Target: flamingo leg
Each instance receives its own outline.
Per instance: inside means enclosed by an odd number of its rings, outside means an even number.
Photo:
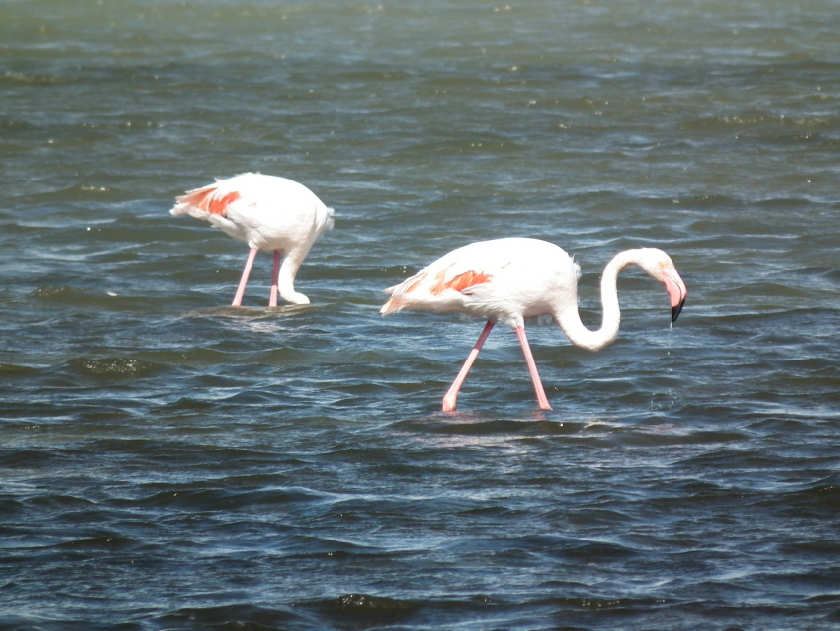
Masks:
[[[254,259],[258,250],[257,248],[252,248],[249,254],[235,297],[231,306],[241,306],[244,293],[251,271]]]
[[[277,307],[278,287],[278,280],[280,264],[280,252],[274,251],[272,279],[270,294],[269,307]]]
[[[539,405],[540,409],[545,410],[552,410],[547,398],[529,345],[525,334],[524,327],[516,327],[515,331],[520,343],[533,384]]]
[[[472,366],[491,331],[495,322],[489,319],[477,341],[458,374],[443,399],[443,412],[450,412],[455,411],[456,407],[458,393],[469,371]]]

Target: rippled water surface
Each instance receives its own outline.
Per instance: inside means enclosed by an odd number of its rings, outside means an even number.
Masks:
[[[840,624],[840,372],[837,349],[840,322],[840,88],[840,6],[829,0],[742,2],[655,0],[357,2],[0,0],[0,160],[4,193],[0,205],[0,628],[13,630],[182,629],[401,629],[516,630],[831,629]],[[382,291],[449,250],[473,241],[512,235],[539,237],[565,247],[582,266],[581,297],[584,321],[598,323],[598,275],[614,252],[642,245],[668,250],[689,287],[688,303],[673,328],[663,289],[635,270],[620,279],[623,320],[618,341],[595,355],[573,347],[550,321],[528,323],[529,336],[554,411],[538,412],[516,338],[505,326],[494,330],[460,396],[458,413],[440,413],[441,397],[481,331],[481,321],[416,312],[381,319]],[[229,307],[248,248],[199,221],[167,214],[175,194],[246,170],[301,180],[336,210],[336,227],[313,248],[296,281],[313,305],[267,309],[270,256],[259,255],[243,309]]]

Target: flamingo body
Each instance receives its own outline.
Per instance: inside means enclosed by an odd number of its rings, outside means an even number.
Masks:
[[[247,244],[251,250],[232,306],[240,306],[255,255],[260,250],[274,251],[274,266],[269,306],[276,306],[278,293],[285,300],[293,304],[309,304],[309,298],[294,289],[294,277],[315,241],[334,224],[334,209],[327,207],[307,186],[291,180],[255,173],[247,173],[228,179],[221,179],[212,184],[191,190],[176,198],[176,205],[169,211],[173,215],[185,214],[207,221],[230,236]]]
[[[564,301],[576,300],[576,286],[580,268],[564,250],[553,244],[535,239],[509,238],[472,243],[448,253],[402,283],[384,290],[392,296],[380,312],[386,315],[406,309],[418,309],[440,312],[461,313],[488,318],[515,327],[524,325],[524,318],[552,313],[553,299],[559,298]]]
[[[383,316],[406,309],[417,309],[448,313],[461,313],[488,318],[488,322],[473,350],[444,398],[443,411],[454,411],[458,392],[490,331],[497,321],[512,327],[517,334],[534,386],[540,408],[551,410],[525,335],[524,318],[545,315],[553,316],[574,345],[593,351],[601,349],[616,339],[620,319],[616,283],[619,270],[630,264],[636,264],[665,285],[671,298],[672,321],[676,320],[685,301],[686,289],[669,256],[663,251],[653,248],[629,250],[616,255],[603,272],[601,287],[603,314],[602,327],[596,331],[589,331],[581,322],[578,310],[577,284],[581,269],[564,250],[553,244],[536,239],[507,238],[469,244],[445,255],[405,281],[385,290],[391,297],[380,310]]]

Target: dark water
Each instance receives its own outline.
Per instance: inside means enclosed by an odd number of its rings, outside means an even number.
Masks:
[[[17,630],[178,629],[593,629],[832,629],[840,625],[840,378],[837,343],[840,326],[840,47],[840,5],[833,1],[699,2],[664,0],[493,3],[445,0],[386,3],[6,0],[0,3],[0,282],[0,628]],[[455,246],[511,234],[549,239],[577,255],[585,322],[598,322],[598,273],[617,250],[646,244],[668,250],[690,289],[687,307],[672,329],[665,291],[636,271],[621,278],[622,330],[616,343],[596,355],[573,348],[550,322],[531,323],[529,334],[554,412],[538,412],[516,339],[508,329],[494,330],[452,414],[439,413],[441,397],[482,328],[482,322],[418,312],[381,319],[382,290]],[[176,193],[249,169],[303,181],[337,211],[336,229],[317,243],[297,279],[313,306],[267,309],[270,256],[259,256],[243,310],[228,307],[248,248],[199,222],[167,215]]]

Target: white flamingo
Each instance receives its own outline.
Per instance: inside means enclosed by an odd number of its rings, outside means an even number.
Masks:
[[[443,411],[455,411],[459,391],[472,365],[495,323],[500,321],[512,327],[520,342],[540,408],[551,410],[524,331],[524,317],[551,315],[574,345],[592,351],[600,350],[615,340],[619,331],[620,312],[617,294],[617,275],[626,266],[634,263],[664,285],[670,295],[672,322],[676,320],[686,299],[686,288],[668,255],[661,250],[652,248],[631,249],[617,254],[606,266],[601,280],[602,324],[597,331],[589,331],[582,322],[578,310],[577,284],[581,269],[563,249],[546,241],[523,238],[506,238],[470,244],[450,252],[403,282],[385,290],[391,297],[380,310],[384,316],[407,308],[449,313],[461,313],[488,318],[486,326],[443,400]]]
[[[242,300],[257,250],[274,251],[274,261],[269,306],[276,307],[278,295],[291,304],[310,304],[309,297],[294,290],[294,278],[315,241],[334,224],[334,210],[328,207],[307,187],[295,181],[256,173],[247,173],[228,179],[219,179],[215,183],[189,191],[176,198],[176,205],[169,211],[173,215],[185,214],[207,221],[230,236],[247,244],[251,249],[232,306],[241,306]]]

